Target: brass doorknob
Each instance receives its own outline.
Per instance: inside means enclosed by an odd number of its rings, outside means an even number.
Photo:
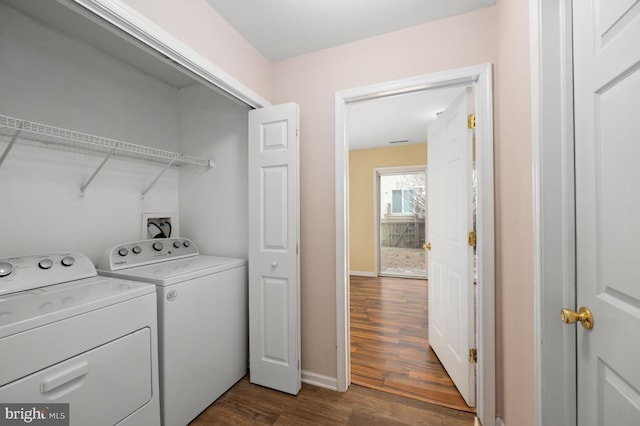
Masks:
[[[423,249],[427,250],[431,250],[431,244],[430,242],[428,243],[423,244]]]
[[[579,308],[578,312],[565,308],[561,309],[561,316],[562,320],[565,324],[569,324],[574,323],[578,321],[582,324],[584,328],[588,329],[592,329],[594,325],[594,319],[592,314],[590,310],[584,306]]]

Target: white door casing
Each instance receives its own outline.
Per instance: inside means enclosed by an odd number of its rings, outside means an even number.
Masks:
[[[477,124],[476,132],[477,212],[476,222],[477,242],[477,346],[478,353],[476,406],[478,419],[484,426],[492,426],[496,424],[495,317],[495,271],[493,137],[492,64],[481,64],[471,66],[344,90],[336,93],[335,100],[335,172],[336,238],[336,305],[337,339],[337,390],[346,391],[350,383],[348,270],[348,142],[346,137],[347,119],[346,110],[349,103],[391,95],[458,85],[473,85],[475,98],[474,104]]]
[[[577,327],[577,371],[578,425],[640,425],[640,371],[637,353],[640,346],[640,270],[637,265],[640,258],[640,228],[637,221],[640,216],[640,192],[636,186],[640,179],[640,142],[637,127],[640,112],[640,2],[631,0],[573,1],[574,59],[576,209],[576,230],[577,302],[575,308],[585,306],[593,312],[594,328],[588,331],[579,324],[570,327]]]
[[[291,103],[249,111],[249,323],[250,345],[250,382],[296,395],[301,388],[299,305],[300,301],[299,258],[299,141],[298,133],[299,120],[299,106]]]
[[[427,222],[429,241],[431,245],[428,268],[428,303],[429,343],[468,405],[475,406],[475,367],[469,360],[469,351],[475,345],[473,279],[473,247],[469,245],[469,232],[473,231],[473,131],[467,127],[467,118],[471,111],[471,88],[467,88],[429,127],[427,140],[429,165],[427,182],[428,206]]]

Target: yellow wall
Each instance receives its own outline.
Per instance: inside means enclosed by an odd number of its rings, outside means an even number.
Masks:
[[[375,253],[374,228],[375,211],[374,206],[374,179],[373,170],[376,168],[415,165],[424,165],[427,161],[427,148],[426,143],[383,148],[350,151],[349,160],[349,227],[350,249],[350,271],[365,272],[377,274],[377,269],[374,258]]]

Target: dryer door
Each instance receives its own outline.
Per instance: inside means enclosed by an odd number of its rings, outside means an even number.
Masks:
[[[70,403],[70,425],[113,425],[119,422],[150,401],[152,396],[151,331],[147,327],[133,333],[8,384],[0,388],[0,400],[4,403]]]

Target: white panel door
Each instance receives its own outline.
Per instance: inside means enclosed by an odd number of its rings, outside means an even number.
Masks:
[[[471,95],[469,88],[448,107],[429,128],[427,143],[428,148],[427,207],[428,238],[431,245],[428,261],[428,305],[429,343],[468,405],[475,406],[475,366],[469,362],[469,350],[473,347],[475,339],[474,327],[473,280],[472,270],[473,250],[468,241],[469,232],[473,230],[473,203],[472,165],[473,132],[467,125]]]
[[[640,425],[640,368],[638,354],[640,347],[640,191],[640,139],[638,127],[640,120],[640,2],[636,0],[577,0],[573,2],[574,50],[576,217],[577,304],[572,309],[584,306],[590,309],[594,318],[594,327],[589,330],[577,324],[577,358],[578,425]]]
[[[299,109],[296,104],[291,103],[249,111],[249,321],[250,343],[250,382],[296,395],[301,388],[300,356],[299,292],[299,140],[298,135]]]

